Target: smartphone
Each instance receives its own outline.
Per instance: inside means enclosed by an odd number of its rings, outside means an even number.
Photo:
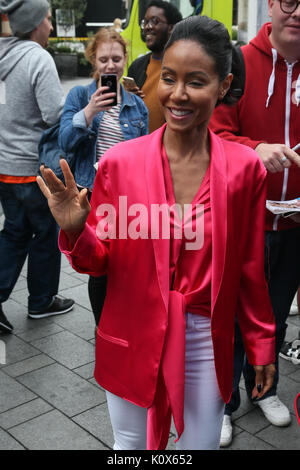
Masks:
[[[123,80],[124,85],[127,91],[130,91],[138,87],[135,81],[132,77],[128,77],[124,76],[122,80]]]
[[[116,93],[115,97],[111,98],[113,101],[112,103],[108,105],[109,107],[118,105],[117,104],[117,75],[115,74],[105,74],[101,75],[101,86],[104,86],[109,87],[109,90],[104,91],[103,93],[112,93],[112,92]]]

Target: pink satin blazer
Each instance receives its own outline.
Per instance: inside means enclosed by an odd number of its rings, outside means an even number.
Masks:
[[[71,252],[64,234],[60,233],[60,247],[76,271],[96,276],[108,273],[107,295],[97,335],[95,378],[103,388],[151,411],[152,424],[148,448],[163,448],[168,435],[168,426],[162,431],[158,420],[171,418],[163,403],[165,396],[156,393],[161,390],[161,369],[167,387],[175,393],[170,397],[171,408],[179,436],[183,430],[182,407],[178,400],[182,393],[182,383],[176,383],[178,371],[184,372],[184,359],[181,352],[184,347],[184,298],[175,291],[170,291],[169,268],[169,239],[146,237],[149,227],[144,228],[141,237],[134,239],[124,233],[135,223],[135,217],[129,209],[138,204],[150,210],[153,205],[167,203],[164,182],[161,151],[164,126],[152,134],[116,145],[101,159],[93,191],[91,212],[84,230]],[[210,188],[212,239],[211,326],[217,378],[221,394],[225,402],[229,401],[232,392],[233,370],[234,322],[237,314],[249,362],[257,366],[274,362],[274,320],[264,275],[265,170],[256,153],[251,148],[223,140],[210,131],[211,151]],[[112,205],[115,209],[115,232],[110,240],[99,240],[99,223]],[[166,417],[160,417],[166,410]]]

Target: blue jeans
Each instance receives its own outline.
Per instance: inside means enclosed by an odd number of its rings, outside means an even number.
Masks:
[[[276,370],[272,387],[264,396],[263,398],[276,395],[277,386],[279,379],[279,375],[278,356],[284,340],[287,326],[286,321],[294,298],[300,284],[300,228],[285,230],[278,232],[266,232],[265,239],[265,273],[276,324],[275,343],[275,362]],[[240,402],[239,382],[241,377],[242,371],[245,379],[245,385],[248,397],[251,398],[251,392],[255,385],[255,373],[254,369],[248,362],[246,357],[241,333],[238,325],[236,321],[234,352],[234,369],[233,392],[230,402],[225,406],[225,414],[229,415],[238,409]]]
[[[0,182],[0,199],[5,216],[4,227],[0,234],[0,304],[8,299],[17,281],[28,254],[27,284],[29,293],[28,302],[28,309],[38,311],[48,306],[58,291],[61,255],[57,245],[58,227],[49,210],[47,201],[36,183],[10,184]]]

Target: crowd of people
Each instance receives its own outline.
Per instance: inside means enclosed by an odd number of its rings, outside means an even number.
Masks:
[[[273,0],[269,2],[269,12],[272,22],[264,25],[253,40],[242,49],[245,62],[246,78],[244,94],[235,108],[221,104],[216,110],[210,124],[212,130],[225,139],[241,143],[256,150],[267,171],[267,200],[290,200],[299,197],[300,167],[295,164],[300,158],[292,149],[299,143],[300,64],[300,29],[300,10],[298,2]],[[287,426],[290,422],[290,414],[288,409],[277,396],[277,387],[279,379],[278,357],[283,345],[287,326],[286,321],[294,298],[299,287],[300,271],[300,236],[299,215],[285,218],[266,211],[265,238],[265,273],[276,324],[276,371],[272,387],[261,401],[257,403],[261,408],[266,418],[275,426]],[[235,354],[234,391],[230,401],[226,406],[224,428],[224,442],[231,441],[230,414],[239,408],[239,381],[243,370],[247,393],[250,397],[254,381],[253,369],[247,360],[244,365],[244,354],[243,339],[237,322],[235,340]]]
[[[177,432],[177,450],[214,450],[232,443],[232,415],[240,405],[239,383],[243,372],[248,399],[260,408],[268,421],[276,426],[289,426],[291,419],[288,408],[276,395],[279,378],[278,356],[300,361],[299,341],[285,343],[286,321],[300,284],[300,215],[283,218],[266,210],[266,200],[287,200],[299,197],[300,159],[298,147],[300,131],[300,5],[298,1],[268,0],[270,22],[264,24],[254,39],[242,48],[243,62],[238,57],[224,24],[197,14],[183,20],[176,6],[161,0],[150,0],[141,27],[150,52],[132,62],[127,73],[137,84],[129,92],[122,80],[127,60],[127,45],[117,28],[101,28],[89,43],[85,53],[93,68],[93,80],[88,86],[75,86],[64,100],[54,61],[45,50],[52,27],[48,0],[0,0],[0,11],[8,15],[13,36],[0,39],[0,79],[1,86],[0,115],[0,199],[4,214],[4,227],[0,234],[0,331],[10,333],[13,329],[1,306],[9,297],[28,256],[28,317],[35,319],[70,312],[75,302],[58,296],[61,251],[77,272],[89,274],[88,291],[95,322],[96,350],[95,380],[105,389],[115,443],[114,450],[166,449],[172,418]],[[42,163],[38,176],[38,144],[44,130],[60,122],[58,145],[65,153],[77,153],[72,171],[64,158],[60,163],[63,179]],[[110,73],[116,76],[116,92],[110,91],[100,78]]]

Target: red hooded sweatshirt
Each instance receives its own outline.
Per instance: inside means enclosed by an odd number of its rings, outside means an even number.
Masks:
[[[263,142],[270,143],[283,143],[293,149],[300,141],[300,61],[290,64],[286,62],[272,46],[269,39],[272,27],[271,23],[266,23],[249,45],[242,47],[245,63],[246,72],[245,93],[236,106],[230,106],[222,104],[216,108],[210,122],[210,128],[216,133],[227,140],[236,141],[255,149],[257,145]],[[294,164],[283,172],[267,173],[267,199],[276,200],[289,200],[300,196],[300,168]],[[275,216],[266,209],[266,230],[281,230],[300,226],[291,220]]]

